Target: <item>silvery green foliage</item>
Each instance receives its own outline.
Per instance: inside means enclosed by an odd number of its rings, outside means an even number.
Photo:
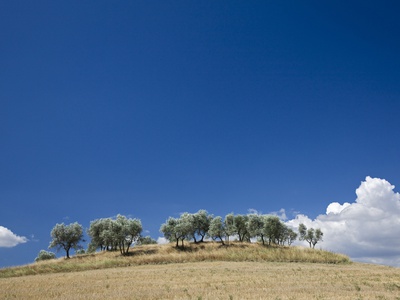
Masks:
[[[203,242],[208,233],[211,221],[214,218],[205,210],[199,210],[197,213],[193,214],[193,226],[194,232],[193,236],[194,242],[199,242]],[[196,237],[200,239],[199,241],[196,238]]]
[[[249,214],[247,224],[248,232],[251,238],[258,238],[264,245],[267,239],[269,244],[283,245],[287,242],[289,246],[296,239],[297,235],[294,231],[286,226],[277,216],[269,215],[253,214]]]
[[[248,232],[251,238],[255,238],[256,237],[260,239],[262,242],[264,246],[265,242],[265,226],[267,217],[264,215],[255,214],[252,214],[248,215],[248,223],[247,221]]]
[[[66,257],[70,259],[69,253],[71,248],[77,250],[83,247],[79,244],[83,239],[83,229],[81,225],[76,222],[66,225],[63,223],[55,225],[51,232],[52,241],[50,243],[49,248],[56,248],[57,252],[58,251],[63,248],[66,252]]]
[[[206,235],[207,235],[212,217],[206,210],[200,210],[194,214],[186,212],[182,213],[179,218],[170,217],[165,223],[160,226],[160,232],[164,234],[164,237],[168,239],[171,242],[175,242],[177,247],[178,247],[180,240],[183,248],[183,240],[191,240],[193,239],[195,243],[203,242]]]
[[[213,239],[220,239],[223,245],[224,243],[224,238],[226,237],[226,233],[225,222],[223,222],[222,217],[218,216],[214,218],[213,218],[210,224],[209,231],[209,236]]]
[[[56,255],[52,252],[50,252],[45,250],[41,250],[38,255],[35,259],[35,262],[46,260],[55,259],[56,257]]]
[[[111,219],[107,219],[101,218],[103,219],[97,219],[93,221],[91,221],[89,229],[87,230],[87,234],[91,237],[91,241],[89,245],[90,252],[95,252],[97,248],[100,248],[100,250],[106,250],[106,247],[109,246],[105,241],[104,239],[103,232],[108,228],[109,224],[111,221]]]
[[[248,227],[247,224],[248,220],[248,216],[246,215],[234,215],[233,213],[229,213],[229,214],[225,216],[224,222],[225,232],[228,239],[228,241],[230,236],[236,236],[239,240],[241,242],[246,241],[250,241],[250,235],[248,231]]]
[[[238,237],[240,242],[246,241],[250,241],[250,238],[247,227],[248,217],[247,215],[240,215],[240,214],[234,216],[234,221],[235,235],[236,233]]]
[[[140,219],[129,219],[122,215],[117,215],[116,219],[107,218],[99,219],[92,221],[87,232],[91,238],[91,242],[89,246],[90,251],[95,251],[98,247],[102,250],[120,250],[121,254],[126,255],[129,251],[130,247],[133,243],[138,241],[141,236],[142,226]]]
[[[139,219],[129,219],[122,215],[118,215],[116,221],[115,221],[117,229],[115,233],[118,239],[119,249],[120,247],[121,254],[127,254],[132,243],[137,241],[140,238],[142,230],[143,230],[141,222]]]
[[[285,239],[284,241],[287,242],[289,246],[295,241],[298,235],[294,230],[286,226],[285,227],[284,235]]]
[[[314,249],[315,247],[315,245],[320,241],[322,241],[323,233],[321,230],[322,229],[317,228],[315,231],[314,237],[312,239],[312,243]]]
[[[300,223],[299,228],[300,240],[304,240],[308,242],[310,247],[315,248],[315,245],[320,241],[322,241],[323,233],[320,229],[316,229],[316,230],[313,228],[307,229],[307,228],[304,224]]]
[[[169,217],[167,221],[163,224],[162,224],[160,228],[160,232],[163,233],[165,238],[171,242],[175,242],[177,248],[180,240],[183,248],[184,239],[187,239],[192,231],[192,225],[190,221],[191,219],[188,213],[184,213],[182,218],[177,218]]]
[[[183,238],[182,243],[184,239],[191,240],[189,239],[195,238],[195,232],[194,215],[190,213],[186,212],[184,214],[183,212],[178,220],[177,227],[177,229],[181,234]]]
[[[142,245],[157,244],[157,241],[153,239],[149,236],[144,236],[146,237],[140,237],[136,243],[138,245]]]
[[[229,237],[234,235],[236,231],[235,226],[234,218],[234,214],[233,213],[229,213],[229,214],[225,216],[224,223],[224,225],[226,236],[229,242]]]
[[[170,241],[171,242],[176,242],[176,246],[178,247],[178,244],[181,237],[180,233],[177,230],[178,219],[171,217],[169,217],[166,221],[166,222],[162,224],[160,228],[160,232],[163,233],[164,237]]]
[[[284,237],[284,230],[285,226],[277,216],[267,216],[266,219],[264,232],[269,244],[273,243],[278,245],[283,243],[282,242]]]

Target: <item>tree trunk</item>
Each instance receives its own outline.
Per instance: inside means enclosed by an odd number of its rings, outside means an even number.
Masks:
[[[130,247],[130,246],[132,243],[133,242],[129,242],[127,243],[126,254],[128,254]]]

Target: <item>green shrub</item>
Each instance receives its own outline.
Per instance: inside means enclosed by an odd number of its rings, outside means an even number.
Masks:
[[[52,252],[50,252],[45,250],[41,250],[38,255],[35,259],[35,262],[46,260],[55,259],[56,257],[56,255]]]

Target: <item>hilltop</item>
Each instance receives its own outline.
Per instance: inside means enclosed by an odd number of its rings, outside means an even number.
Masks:
[[[80,271],[140,265],[146,265],[180,263],[192,262],[233,261],[238,262],[243,261],[260,262],[296,262],[319,263],[335,264],[342,263],[350,263],[350,259],[345,255],[333,253],[328,251],[297,247],[266,246],[256,243],[244,243],[232,242],[228,245],[224,245],[214,242],[206,242],[202,243],[186,243],[185,247],[176,247],[172,244],[158,245],[145,245],[133,247],[130,251],[128,255],[122,255],[118,252],[103,251],[91,254],[76,255],[70,259],[66,259],[62,258],[54,260],[48,260],[23,266],[0,269],[0,278],[39,274]]]
[[[295,247],[266,247],[258,244],[240,243],[232,243],[228,246],[210,242],[199,244],[189,244],[183,249],[175,248],[172,244],[164,245],[150,245],[134,247],[126,257],[116,252],[104,252],[76,256],[69,259],[56,259],[13,268],[0,269],[0,299],[164,299],[362,299],[397,299],[400,291],[400,270],[396,268],[350,262],[348,257],[326,251]]]

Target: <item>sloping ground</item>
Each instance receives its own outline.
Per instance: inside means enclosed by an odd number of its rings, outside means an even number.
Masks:
[[[226,247],[218,243],[208,242],[210,243],[192,244],[188,244],[183,248],[177,248],[172,245],[149,245],[134,247],[128,256],[122,256],[117,252],[105,252],[87,255],[77,256],[71,259],[62,259],[45,261],[24,266],[4,269],[0,269],[0,278],[41,274],[65,272],[71,272],[140,265],[146,265],[163,264],[204,261],[208,262],[217,261],[231,261],[238,262],[242,261],[257,262],[299,262],[322,263],[334,264],[351,262],[347,256],[326,251],[294,247],[269,247],[254,243],[232,243]]]
[[[257,262],[206,261],[204,262],[174,263],[161,265],[144,265],[65,273],[57,273],[34,276],[17,277],[0,279],[0,299],[133,299],[309,299],[400,299],[400,270],[396,268],[355,263],[346,264],[297,263]]]

